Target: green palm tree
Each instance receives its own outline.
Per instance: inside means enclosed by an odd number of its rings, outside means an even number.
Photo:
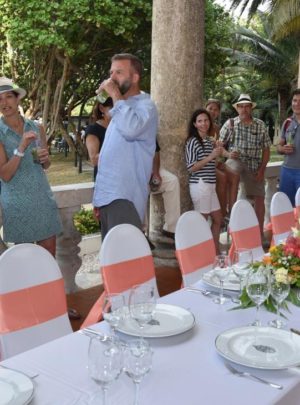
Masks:
[[[298,50],[298,88],[300,88],[300,48],[299,44],[300,34],[300,7],[299,0],[242,0],[241,14],[249,6],[249,19],[254,15],[260,5],[269,4],[269,8],[268,10],[270,18],[272,22],[273,30],[272,36],[274,40],[279,40],[290,37],[296,39]],[[241,0],[232,0],[230,7],[234,9],[241,4]]]

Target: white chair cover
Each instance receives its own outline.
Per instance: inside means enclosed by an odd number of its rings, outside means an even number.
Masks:
[[[285,193],[281,192],[276,192],[273,196],[271,201],[270,210],[271,221],[272,225],[273,239],[273,243],[276,245],[283,241],[291,232],[291,227],[295,225],[295,220],[293,207],[289,199]]]
[[[232,245],[230,249],[230,256],[232,257],[235,249],[240,249],[244,248],[252,251],[253,259],[255,260],[259,260],[263,257],[264,253],[262,246],[261,238],[258,220],[255,212],[251,204],[246,200],[237,200],[233,206],[230,217],[229,225],[229,229],[232,239]]]
[[[67,312],[66,300],[61,272],[56,261],[48,251],[37,245],[26,243],[11,247],[0,256],[0,315],[1,319],[0,336],[0,343],[1,359],[7,358],[72,332]],[[59,313],[59,316],[55,316],[55,311]]]
[[[181,215],[177,223],[175,233],[175,239],[176,253],[183,280],[183,285],[186,286],[190,285],[201,279],[203,272],[211,270],[216,255],[214,243],[210,227],[206,219],[201,214],[196,211],[188,211]]]

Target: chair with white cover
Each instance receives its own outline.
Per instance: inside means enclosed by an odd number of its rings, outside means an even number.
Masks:
[[[182,275],[183,281],[183,286],[189,286],[202,278],[203,273],[212,269],[213,263],[216,255],[215,246],[210,227],[206,219],[201,214],[196,211],[188,211],[181,215],[177,223],[175,233],[175,237],[176,255]]]
[[[73,332],[68,318],[64,282],[58,264],[49,252],[40,246],[28,243],[13,246],[4,252],[0,257],[0,356],[2,360],[60,337]]]
[[[107,234],[102,244],[100,251],[100,270],[102,274],[104,287],[104,291],[94,305],[81,326],[81,329],[97,322],[101,320],[102,316],[101,311],[105,294],[121,293],[128,298],[131,288],[136,285],[149,284],[153,286],[156,295],[158,298],[158,293],[153,259],[149,244],[143,233],[136,227],[130,224],[120,224],[111,229]]]
[[[300,217],[300,187],[299,187],[296,193],[295,198],[295,212],[296,210],[295,214],[297,215],[295,215],[297,219],[297,221],[296,219],[297,224]]]
[[[260,229],[257,217],[253,207],[247,200],[243,199],[236,201],[232,208],[229,223],[229,230],[232,240],[232,242],[229,253],[230,257],[232,258],[235,250],[240,249],[247,249],[252,250],[253,260],[259,260],[264,256],[264,251],[262,247],[262,243]]]
[[[273,238],[273,244],[277,245],[286,238],[291,232],[291,228],[295,226],[295,219],[293,207],[289,199],[285,193],[281,192],[276,192],[273,196],[271,201],[270,210]]]

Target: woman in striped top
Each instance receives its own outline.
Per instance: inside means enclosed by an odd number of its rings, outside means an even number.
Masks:
[[[213,127],[213,123],[210,115],[206,109],[197,109],[192,115],[188,129],[188,134],[185,146],[185,154],[186,164],[189,174],[189,187],[191,196],[195,210],[199,212],[206,218],[211,217],[212,223],[211,228],[216,248],[216,252],[219,253],[219,239],[222,217],[219,201],[216,192],[216,158],[222,155],[223,151],[223,147],[219,146],[214,147],[210,137]]]

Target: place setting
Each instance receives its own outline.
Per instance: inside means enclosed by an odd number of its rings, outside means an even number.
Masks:
[[[4,367],[0,367],[0,405],[27,405],[32,401],[34,393],[34,383],[32,378],[22,372]]]
[[[272,371],[289,369],[300,365],[300,336],[297,334],[285,329],[286,323],[284,319],[284,315],[280,312],[284,302],[288,295],[290,290],[290,280],[287,273],[277,273],[276,270],[269,266],[260,266],[250,270],[245,281],[245,291],[252,302],[251,306],[255,307],[256,314],[255,319],[251,324],[233,328],[221,332],[215,339],[215,347],[219,355],[225,359],[225,365],[232,374],[242,377],[250,378],[268,385],[279,390],[283,388],[281,384],[277,384],[254,374],[251,370],[267,370]],[[276,315],[275,319],[270,320],[266,326],[262,325],[259,315],[260,306],[271,299],[275,302],[276,308]],[[246,367],[246,370],[241,370],[239,366]]]

